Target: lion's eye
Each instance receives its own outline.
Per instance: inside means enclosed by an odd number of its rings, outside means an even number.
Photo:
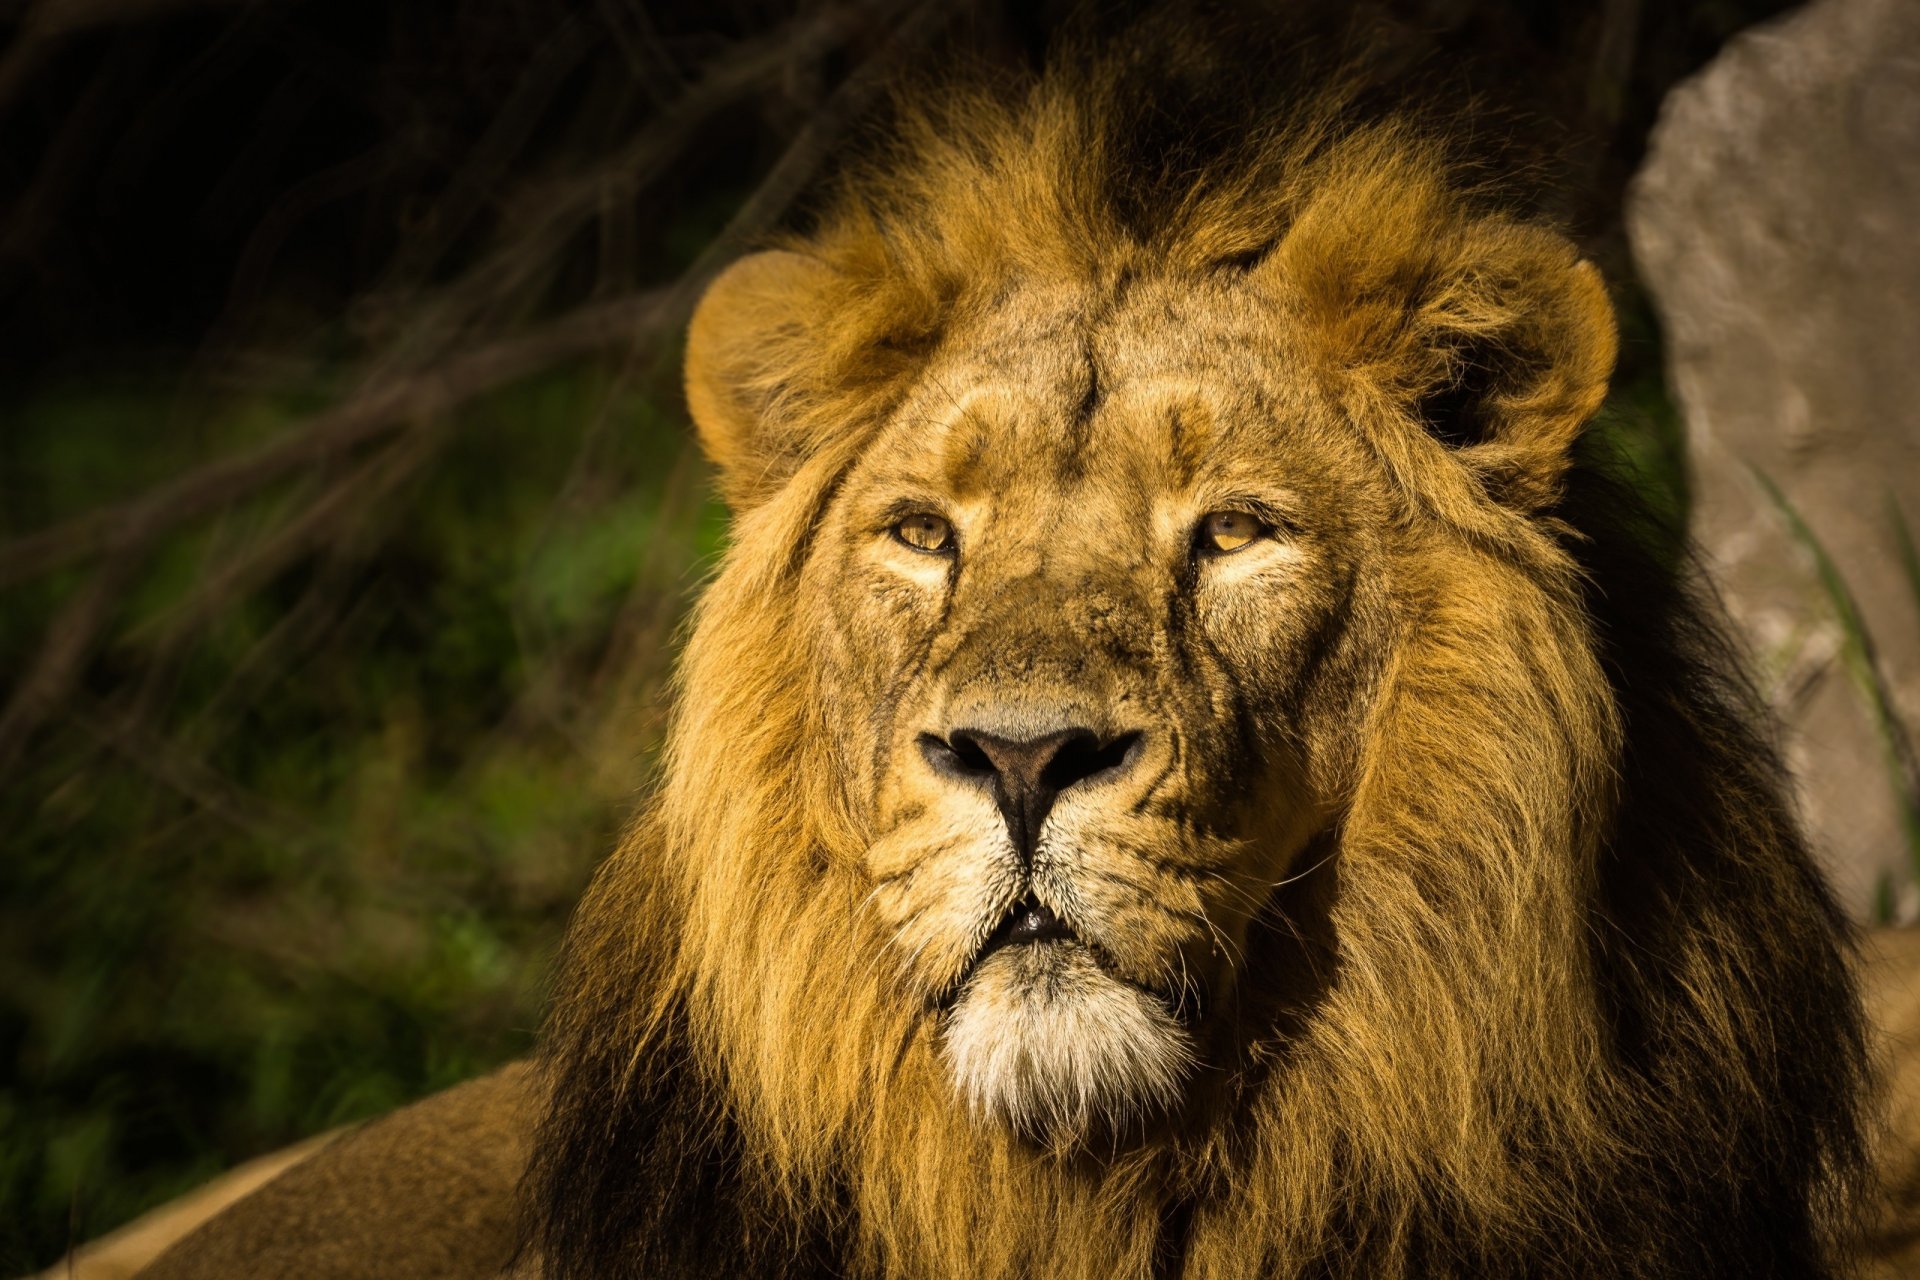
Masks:
[[[928,513],[917,513],[901,519],[892,528],[893,535],[900,541],[921,552],[937,553],[949,550],[954,542],[950,523],[942,517]]]
[[[1206,553],[1226,554],[1241,550],[1266,532],[1263,522],[1251,514],[1241,511],[1218,511],[1207,514],[1201,521],[1196,538],[1198,548]]]

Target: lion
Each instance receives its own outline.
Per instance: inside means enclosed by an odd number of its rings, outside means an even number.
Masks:
[[[735,520],[729,546],[691,621],[663,780],[591,886],[569,929],[539,1061],[339,1141],[183,1240],[145,1275],[459,1275],[951,1277],[1799,1277],[1840,1273],[1864,1205],[1868,1050],[1848,931],[1806,851],[1756,708],[1698,590],[1651,551],[1641,506],[1582,439],[1607,390],[1618,339],[1606,285],[1566,235],[1504,204],[1436,129],[1323,92],[1275,113],[1270,98],[1138,57],[1063,67],[1017,85],[954,90],[904,114],[873,162],[848,168],[809,231],[736,262],[705,293],[687,341],[686,395]],[[487,1109],[489,1139],[458,1128]]]

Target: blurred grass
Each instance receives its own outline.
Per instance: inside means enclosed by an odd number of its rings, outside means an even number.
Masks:
[[[1663,337],[1649,299],[1622,263],[1614,271],[1619,284],[1614,296],[1621,352],[1608,395],[1583,443],[1598,462],[1620,472],[1646,500],[1657,532],[1669,540],[1661,549],[1671,563],[1680,556],[1692,498],[1684,421],[1667,385]]]
[[[1754,467],[1751,473],[1786,526],[1791,538],[1811,560],[1822,592],[1840,628],[1840,655],[1848,676],[1869,715],[1893,797],[1910,866],[1920,877],[1920,770],[1913,755],[1910,728],[1901,715],[1877,657],[1877,644],[1849,582],[1819,537],[1772,477]],[[1911,531],[1898,505],[1889,499],[1888,518],[1916,609],[1920,609],[1920,555],[1916,555]],[[1894,904],[1890,877],[1884,877],[1876,891],[1875,910],[1881,923],[1891,922]]]
[[[594,367],[568,367],[527,380],[437,423],[417,424],[419,465],[332,464],[159,541],[113,606],[114,620],[70,707],[32,739],[0,793],[0,1206],[0,1272],[23,1272],[254,1153],[383,1111],[528,1051],[549,952],[591,866],[607,849],[657,746],[669,643],[700,567],[717,554],[725,525],[675,407]],[[282,432],[330,390],[181,402],[161,386],[66,386],[14,408],[0,445],[0,533],[35,530]],[[314,493],[346,481],[350,501],[319,544],[250,584],[207,595],[224,568],[263,546]],[[22,672],[81,580],[69,572],[12,587],[0,623],[0,666]]]

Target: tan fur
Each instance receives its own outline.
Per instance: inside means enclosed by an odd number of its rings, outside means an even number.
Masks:
[[[77,1249],[40,1275],[39,1280],[130,1280],[188,1234],[318,1152],[338,1134],[329,1132],[249,1161],[225,1173],[187,1195],[152,1210],[103,1237]]]
[[[144,1280],[253,1280],[280,1276],[316,1280],[461,1280],[499,1274],[515,1253],[514,1188],[526,1164],[532,1117],[541,1107],[528,1067],[521,1063],[454,1088],[328,1142],[321,1150],[199,1223],[191,1210],[165,1226],[177,1238],[137,1274]],[[128,1258],[117,1248],[105,1256],[86,1258],[80,1276],[111,1276]]]
[[[1874,1130],[1876,1180],[1881,1191],[1862,1253],[1875,1280],[1895,1280],[1920,1274],[1920,930],[1877,930],[1863,946],[1862,992],[1877,1039],[1877,1057],[1885,1078],[1880,1119]]]

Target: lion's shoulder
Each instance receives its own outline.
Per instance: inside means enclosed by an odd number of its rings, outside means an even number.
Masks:
[[[541,1095],[531,1064],[518,1063],[435,1095],[331,1140],[313,1154],[229,1205],[206,1205],[213,1213],[195,1226],[189,1213],[176,1216],[172,1229],[186,1233],[137,1274],[150,1280],[278,1275],[369,1280],[496,1274],[510,1263],[516,1248],[515,1188],[525,1167]],[[101,1280],[133,1271],[104,1254],[83,1260]]]

